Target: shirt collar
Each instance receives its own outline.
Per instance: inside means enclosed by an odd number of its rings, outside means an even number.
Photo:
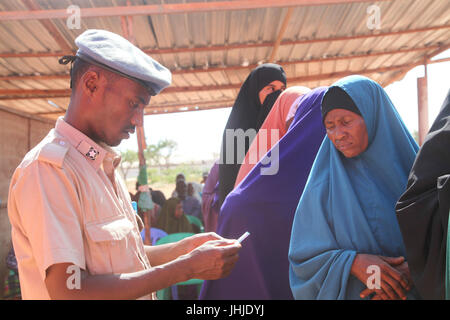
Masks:
[[[121,158],[111,147],[103,143],[98,144],[80,131],[64,121],[63,117],[59,117],[56,123],[55,130],[67,140],[77,151],[81,153],[88,163],[90,163],[97,171],[104,162],[112,163],[112,164],[115,169],[119,165]]]

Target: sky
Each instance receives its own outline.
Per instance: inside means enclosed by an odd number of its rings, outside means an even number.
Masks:
[[[156,144],[159,140],[168,139],[173,140],[178,144],[170,161],[175,163],[218,159],[223,131],[232,108],[220,109],[177,113],[144,116],[144,128],[147,144]],[[407,73],[403,79],[388,86],[385,89],[410,132],[418,131],[417,78],[424,76],[424,66],[418,66]],[[428,64],[427,70],[428,76],[428,91],[429,125],[430,127],[437,115],[450,88],[450,62]],[[123,141],[117,148],[122,151],[129,149],[137,151],[137,137],[134,133],[129,139]],[[450,57],[450,50],[446,51],[433,59]]]

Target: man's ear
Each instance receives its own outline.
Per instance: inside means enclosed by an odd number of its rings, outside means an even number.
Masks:
[[[99,73],[93,70],[88,71],[82,75],[81,81],[82,89],[85,94],[89,96],[93,96],[98,90],[99,86]]]

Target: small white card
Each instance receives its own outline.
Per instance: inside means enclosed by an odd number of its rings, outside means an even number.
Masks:
[[[242,243],[242,241],[246,239],[250,234],[248,231],[246,232],[238,239],[236,240],[240,243]]]

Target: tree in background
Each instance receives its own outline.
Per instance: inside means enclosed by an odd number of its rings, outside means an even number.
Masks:
[[[176,150],[177,144],[174,140],[165,139],[158,142],[158,149],[160,152],[162,158],[164,158],[165,163],[166,167],[168,167],[170,163],[170,159],[174,151]]]
[[[163,159],[166,167],[168,167],[170,163],[170,159],[176,149],[177,145],[175,141],[168,139],[164,139],[159,141],[155,144],[150,144],[144,151],[144,156],[148,162],[149,165],[160,165]],[[120,168],[125,180],[129,172],[130,168],[135,168],[138,161],[138,155],[137,151],[131,150],[121,151],[122,160],[120,164]]]
[[[138,155],[137,151],[131,150],[127,150],[123,152],[121,152],[121,156],[120,169],[123,175],[125,181],[129,171],[138,160]]]
[[[149,145],[147,149],[145,150],[144,154],[146,158],[151,164],[156,165],[160,165],[163,158],[165,163],[166,167],[170,164],[170,159],[176,149],[177,145],[175,141],[168,139],[163,139],[157,142],[159,143]]]

